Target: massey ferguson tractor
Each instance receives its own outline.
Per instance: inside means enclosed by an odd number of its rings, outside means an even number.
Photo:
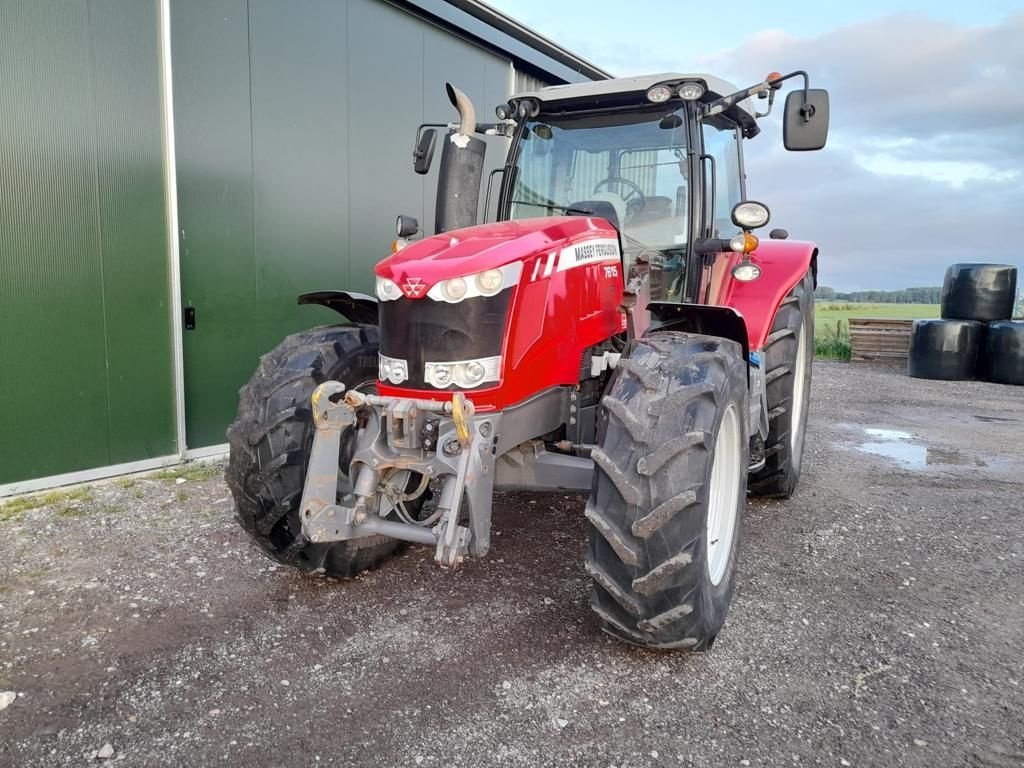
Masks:
[[[591,605],[605,631],[626,642],[661,649],[709,650],[723,625],[733,590],[741,523],[747,493],[787,498],[799,479],[810,391],[817,248],[776,229],[764,240],[752,234],[770,221],[767,206],[747,199],[741,142],[754,137],[785,81],[798,77],[803,83],[784,100],[783,135],[787,150],[820,150],[828,129],[828,96],[798,71],[741,90],[708,75],[662,74],[551,87],[515,96],[497,108],[497,122],[479,125],[468,97],[447,85],[459,123],[419,126],[413,169],[426,174],[441,136],[435,235],[418,238],[418,222],[400,215],[394,252],[375,266],[376,296],[325,290],[298,298],[335,309],[349,321],[294,334],[265,356],[242,394],[230,441],[229,481],[242,525],[273,559],[306,570],[345,578],[376,566],[406,542],[429,545],[445,569],[490,551],[492,495],[509,489],[589,493],[583,511],[591,532],[584,567],[593,584]],[[497,143],[508,146],[505,162],[487,176],[485,203],[480,205],[486,148]],[[493,181],[497,186],[495,222],[480,223],[480,210],[490,211]]]

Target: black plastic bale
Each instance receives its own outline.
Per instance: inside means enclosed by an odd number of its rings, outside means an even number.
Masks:
[[[914,321],[908,363],[908,372],[910,376],[918,378],[946,380],[968,380],[976,377],[979,346],[983,325],[977,321],[933,319]]]
[[[979,354],[979,376],[987,381],[1005,384],[1024,385],[1024,322],[1000,321],[988,325],[985,334],[985,340]]]
[[[941,317],[945,319],[975,320],[983,323],[1004,320],[1011,318],[1016,295],[1017,268],[1009,265],[972,263],[953,264],[946,270],[941,300]]]

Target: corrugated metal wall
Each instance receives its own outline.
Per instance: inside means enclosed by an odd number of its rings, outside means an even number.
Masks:
[[[157,3],[131,0],[0,0],[0,484],[174,453],[173,394],[160,108]]]
[[[221,443],[237,406],[237,392],[255,368],[259,354],[273,349],[288,332],[340,320],[336,314],[321,307],[295,306],[298,293],[331,288],[372,291],[372,265],[388,254],[397,213],[416,215],[427,233],[432,231],[436,169],[425,179],[412,173],[411,157],[415,128],[422,122],[449,122],[456,117],[443,89],[449,79],[475,100],[483,120],[509,95],[510,62],[379,0],[309,0],[293,5],[270,0],[174,0],[171,7],[183,302],[196,308],[196,329],[184,333],[187,428],[189,447]],[[496,145],[490,161],[499,163],[503,151]]]

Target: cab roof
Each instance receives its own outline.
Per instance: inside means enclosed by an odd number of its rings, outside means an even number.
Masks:
[[[676,86],[684,82],[697,82],[704,86],[706,92],[700,101],[707,103],[736,92],[738,88],[726,81],[713,75],[701,73],[662,73],[552,86],[535,91],[515,94],[510,100],[512,104],[525,99],[535,100],[541,104],[541,113],[568,111],[590,103],[596,106],[618,106],[634,100],[646,103],[646,93],[651,87],[661,84]],[[725,114],[739,124],[748,138],[757,134],[756,115],[752,101],[748,98],[727,109]]]

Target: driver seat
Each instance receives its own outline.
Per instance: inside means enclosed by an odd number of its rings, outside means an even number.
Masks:
[[[595,216],[606,219],[617,231],[621,232],[621,222],[625,219],[626,209],[626,203],[620,196],[609,192],[595,192],[591,199],[572,203],[569,207],[581,210],[589,211]]]

